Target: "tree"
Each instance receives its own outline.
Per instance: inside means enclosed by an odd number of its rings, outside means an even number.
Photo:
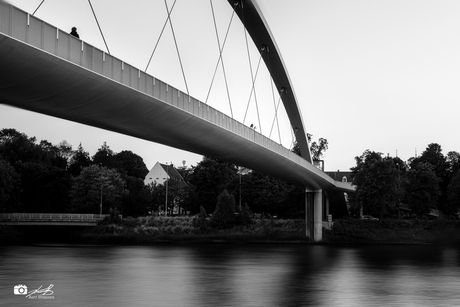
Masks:
[[[406,195],[411,211],[420,216],[429,213],[431,209],[435,208],[440,194],[439,183],[439,179],[436,175],[434,168],[431,164],[426,162],[427,163],[418,163],[407,172],[407,178]]]
[[[139,155],[135,154],[131,151],[124,150],[114,155],[115,163],[119,172],[126,175],[144,180],[149,171],[148,170],[143,160]]]
[[[211,219],[211,226],[218,228],[229,228],[235,225],[235,201],[233,195],[229,194],[225,189],[218,197],[217,204]]]
[[[41,212],[46,213],[63,213],[68,212],[69,198],[69,193],[71,186],[71,181],[70,174],[64,169],[42,163],[32,162],[21,162],[16,163],[16,170],[21,178],[21,183],[23,191],[21,197],[21,201],[24,211],[35,213]]]
[[[14,129],[2,129],[0,132],[0,155],[7,161],[14,166],[16,162],[20,161],[27,162],[42,162],[46,160],[46,156],[41,148],[36,143],[36,138],[29,138],[25,133],[21,133]]]
[[[130,216],[134,217],[147,215],[152,202],[152,195],[149,188],[144,183],[143,179],[131,176],[127,176],[126,181],[128,193],[124,194],[122,197],[122,204],[121,213],[125,216]]]
[[[267,213],[271,215],[276,215],[283,218],[303,218],[305,215],[305,188],[290,183],[282,179],[276,178],[257,171],[253,171],[241,176],[241,192],[242,204],[248,204],[254,213]]]
[[[248,203],[254,213],[268,213],[272,215],[281,214],[287,210],[286,205],[289,189],[289,185],[286,181],[255,171],[249,172],[249,174],[242,176],[242,203]]]
[[[81,143],[80,143],[77,150],[76,150],[70,158],[69,165],[69,170],[72,176],[76,177],[80,175],[81,171],[85,168],[91,165],[91,160],[89,156],[89,153],[84,150]]]
[[[67,167],[73,155],[73,151],[72,146],[71,144],[64,140],[57,145],[58,152],[58,156],[65,160],[66,161],[66,165]]]
[[[453,177],[448,187],[447,194],[448,203],[446,207],[449,209],[444,212],[448,215],[457,215],[460,208],[460,171],[457,171],[457,172]]]
[[[99,165],[104,166],[110,168],[117,168],[117,161],[115,157],[114,158],[114,153],[107,144],[105,141],[98,150],[93,156],[92,159],[93,163]]]
[[[313,135],[307,133],[307,137],[308,141],[310,144],[310,148],[312,159],[312,160],[316,161],[320,160],[323,155],[323,151],[324,153],[328,148],[328,143],[327,139],[321,138],[319,138],[318,143],[315,141],[311,141]]]
[[[20,203],[20,196],[22,189],[20,188],[21,182],[20,178],[13,167],[6,161],[0,158],[0,213],[9,212],[9,213],[22,211],[22,207]]]
[[[194,188],[193,186],[182,181],[174,180],[169,179],[167,183],[168,187],[168,195],[167,199],[168,203],[168,215],[172,214],[172,211],[176,205],[179,209],[181,208],[187,211],[198,212],[199,208],[197,205],[199,204],[196,200],[196,196],[194,192]],[[166,181],[164,185],[155,183],[149,184],[149,188],[151,192],[153,203],[153,211],[162,211],[165,209],[166,195]]]
[[[67,160],[63,157],[60,154],[60,149],[56,146],[49,142],[45,140],[42,140],[38,145],[44,154],[43,156],[46,157],[46,163],[64,169],[68,168],[67,167]]]
[[[436,143],[431,143],[419,157],[412,159],[411,163],[411,167],[419,163],[429,163],[432,167],[437,177],[443,180],[446,176],[449,165],[447,161],[446,162],[446,157],[442,154],[442,150],[440,145]]]
[[[166,195],[166,189],[164,185],[163,185],[155,182],[148,185],[149,190],[150,190],[152,202],[149,211],[154,211],[158,212],[163,210],[165,209]]]
[[[314,136],[308,133],[307,134],[307,138],[309,145],[310,143],[310,148],[311,156],[313,161],[316,161],[320,160],[324,153],[328,148],[328,143],[327,139],[321,138],[319,138],[318,143],[315,141],[312,142],[312,137]],[[293,145],[292,152],[293,152],[300,156],[301,156],[300,149],[297,143],[298,142],[294,142],[294,147]]]
[[[448,164],[448,169],[449,177],[451,178],[455,176],[460,170],[460,153],[459,153],[455,151],[449,151],[447,155],[446,160]]]
[[[207,212],[213,212],[215,208],[215,202],[219,194],[225,189],[232,191],[232,187],[231,185],[237,177],[237,168],[234,164],[207,157],[203,157],[203,160],[197,164],[197,166],[193,168],[193,174],[191,178],[191,182],[196,189],[197,202],[203,206]]]
[[[92,165],[82,170],[81,174],[73,180],[72,186],[71,197],[72,198],[71,209],[73,212],[86,213],[99,213],[100,209],[101,197],[102,199],[102,210],[103,214],[107,214],[110,208],[119,210],[121,204],[122,196],[128,193],[126,189],[126,182],[116,170],[109,169],[105,167],[97,165]]]
[[[420,156],[413,159],[410,164],[412,168],[416,168],[417,165],[423,163],[427,163],[431,165],[435,175],[439,178],[438,182],[439,186],[439,193],[437,205],[437,208],[443,211],[447,210],[445,206],[447,202],[447,187],[449,183],[449,164],[446,158],[442,153],[442,149],[440,145],[436,143],[431,143]]]
[[[396,207],[399,202],[401,195],[399,180],[398,171],[396,166],[391,158],[383,158],[381,153],[366,150],[361,156],[355,158],[357,165],[351,169],[353,173],[353,184],[356,185],[356,192],[351,196],[353,202],[363,206],[363,208],[367,213],[378,216],[382,219],[387,214]]]
[[[178,172],[182,177],[187,184],[190,183],[191,178],[193,174],[193,168],[190,168],[185,166],[181,166],[176,168]]]

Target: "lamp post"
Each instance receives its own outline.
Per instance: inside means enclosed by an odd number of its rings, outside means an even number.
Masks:
[[[101,182],[101,187],[100,202],[100,216],[102,216],[102,180]]]
[[[239,178],[239,210],[241,213],[242,206],[241,201],[242,203],[241,187],[242,183],[242,174],[243,168],[239,166],[238,168]]]
[[[398,175],[397,180],[397,193],[399,193],[399,189],[400,173],[400,167],[399,163],[396,163]],[[401,220],[401,212],[400,203],[400,199],[398,199],[397,207],[398,211],[398,220]]]
[[[100,164],[100,185],[101,183],[100,188],[100,218],[102,215],[102,187],[103,183],[102,172],[102,164]]]
[[[166,185],[165,183],[166,188],[165,205],[165,216],[167,216],[167,211],[168,207],[167,209],[168,193],[168,185],[169,177],[168,179],[169,173],[168,175],[169,171],[168,173],[169,169],[169,166],[167,162],[166,165],[167,165],[166,172],[167,173],[166,180]]]

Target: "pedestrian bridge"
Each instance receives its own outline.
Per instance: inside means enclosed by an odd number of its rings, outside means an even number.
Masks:
[[[308,192],[316,193],[311,201],[320,207],[306,214],[314,219],[315,231],[321,238],[321,208],[331,196],[355,191],[352,186],[334,180],[312,164],[302,119],[290,81],[273,38],[263,17],[255,2],[244,0],[245,13],[238,11],[238,15],[246,14],[246,27],[259,49],[272,49],[271,74],[282,99],[302,154],[301,157],[251,128],[170,85],[79,39],[11,5],[0,1],[0,103],[100,128],[223,160],[271,175],[305,187]],[[228,1],[232,4],[240,2]]]
[[[27,226],[95,226],[108,215],[90,214],[71,214],[49,213],[4,213],[0,215],[0,225]]]

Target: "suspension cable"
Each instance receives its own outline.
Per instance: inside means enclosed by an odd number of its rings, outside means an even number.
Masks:
[[[256,108],[258,119],[260,129],[261,127],[257,99],[256,93],[255,84],[258,74],[262,58],[262,54],[261,52],[259,59],[255,75],[253,76],[251,92],[250,93],[247,106],[246,109],[245,115],[243,120],[243,124],[244,124],[247,114],[251,100],[252,96],[253,93],[254,95],[254,99],[256,106]],[[252,76],[252,72],[251,70],[251,74]],[[262,133],[262,128],[261,131]]]
[[[245,40],[249,63],[252,82],[252,88],[247,107],[243,122],[244,123],[249,105],[252,94],[253,91],[254,93],[254,99],[255,101],[258,120],[260,131],[262,134],[262,129],[260,119],[256,93],[255,88],[255,78],[253,72],[249,48],[247,34],[244,14],[243,12],[242,17],[242,18],[244,29]],[[259,67],[262,56],[263,50],[261,50],[261,56],[260,56],[258,65],[256,73],[256,78],[258,71]],[[244,9],[242,5],[242,10]]]
[[[212,0],[210,0],[210,4],[212,12],[213,19],[216,36],[219,50],[219,57],[222,67],[223,74],[226,87],[227,95],[230,108],[231,116],[233,119],[233,113],[230,95],[228,85],[225,67],[222,54],[223,50],[223,47],[221,47],[218,31],[216,21],[215,15],[213,7]],[[207,101],[209,96],[209,92],[208,91],[208,96],[206,100],[207,103]],[[232,17],[233,19],[233,15],[232,13]],[[213,79],[214,81],[214,76]]]
[[[109,54],[111,54],[107,44],[102,30],[99,23],[96,15],[92,5],[91,2],[91,0],[88,0],[88,2],[95,18],[97,24],[99,29],[105,45],[107,50]]]
[[[205,103],[206,105],[209,98],[209,97],[213,84],[217,71],[220,62],[220,58],[222,55],[222,53],[221,52],[217,61],[213,76],[210,86]],[[235,12],[234,10],[231,16],[229,24],[227,28],[227,30],[222,46],[222,52],[224,48],[228,37],[229,32],[232,22]]]
[[[278,113],[279,106],[281,101],[281,96],[280,96],[277,103],[276,104],[274,100],[275,114],[275,115],[273,119],[271,128],[269,136],[270,139],[272,133],[275,122],[276,121],[278,129],[279,141],[282,146],[282,143],[279,124],[277,113]]]
[[[146,72],[149,66],[155,52],[157,48],[162,36],[167,24],[168,24],[168,19],[167,17],[164,23],[163,27],[161,31],[158,39],[153,50],[147,65],[145,69],[145,73]],[[175,0],[173,3],[173,4],[170,11],[169,10],[169,14],[171,14],[175,6],[177,0]]]
[[[41,2],[35,10],[32,15],[34,15],[38,10],[44,2],[46,0],[42,0]]]
[[[168,15],[168,19],[171,29],[173,37],[175,44],[176,50],[181,68],[184,81],[187,92],[188,95],[190,96],[188,87],[184,70],[182,62],[180,55],[179,49],[176,38],[175,33],[170,16],[171,15],[167,2],[167,0],[164,0],[164,1]]]

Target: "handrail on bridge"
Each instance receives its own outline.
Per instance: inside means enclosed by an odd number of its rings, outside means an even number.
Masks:
[[[109,215],[91,214],[72,214],[62,213],[64,214],[58,213],[0,213],[0,220],[32,220],[36,221],[39,220],[48,221],[52,220],[59,221],[100,221]]]

